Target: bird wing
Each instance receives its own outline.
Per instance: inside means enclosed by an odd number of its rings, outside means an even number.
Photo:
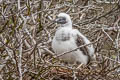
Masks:
[[[76,43],[78,47],[82,45],[85,45],[85,41],[84,41],[83,37],[77,34],[77,36]],[[85,47],[81,47],[80,50],[81,52],[82,50],[83,54],[89,56],[89,54],[87,46],[83,46]]]
[[[87,65],[90,61],[90,57],[89,53],[88,48],[87,46],[84,46],[80,48],[80,51],[82,51],[84,55],[88,56],[88,60]],[[78,47],[86,44],[82,36],[78,35],[77,36],[76,43]]]

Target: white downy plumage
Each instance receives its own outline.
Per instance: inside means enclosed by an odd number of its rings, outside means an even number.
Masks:
[[[59,24],[61,24],[60,28],[58,28],[58,30],[56,32],[52,42],[52,47],[55,53],[56,54],[60,54],[64,52],[72,50],[80,46],[85,44],[89,44],[90,42],[85,36],[76,29],[72,29],[72,23],[71,19],[69,15],[65,13],[60,13],[57,17],[55,21],[56,22]],[[92,58],[94,54],[94,49],[92,43],[91,45],[83,47],[79,49],[78,49],[75,51],[62,55],[60,58],[65,61],[70,63],[74,63],[79,62],[79,63],[88,64],[90,60],[91,56]]]

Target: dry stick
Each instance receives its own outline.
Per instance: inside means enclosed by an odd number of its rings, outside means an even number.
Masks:
[[[9,45],[5,44],[0,38],[0,40],[3,45],[11,50],[12,50],[14,57],[13,55],[16,65],[18,73],[19,71],[17,59],[16,53],[14,48],[11,48]],[[7,60],[6,59],[6,61],[7,61]]]
[[[12,59],[15,65],[16,63],[16,62],[12,55],[13,54],[13,50],[8,47],[4,42],[3,37],[4,36],[0,35],[1,38],[0,39],[1,42],[5,48],[5,49],[8,54],[9,58],[7,58],[6,62],[8,59]]]
[[[107,28],[103,29],[102,27],[102,30],[108,37],[112,42],[114,40],[104,31],[107,30],[111,30],[120,29],[118,26],[118,28],[112,27],[111,28]],[[118,63],[119,65],[120,63],[120,62],[110,58],[106,56],[102,56],[105,58]],[[100,55],[101,57],[101,54],[97,54]]]
[[[38,14],[42,12],[51,11],[63,8],[64,7],[66,6],[65,5],[55,8],[42,10],[38,12],[37,11],[34,15],[33,13],[33,16]]]
[[[22,52],[23,42],[23,38],[22,40],[23,35],[21,31],[21,29],[18,34],[18,37],[20,41],[19,52],[18,67],[19,69],[19,80],[22,80],[23,76],[22,75]],[[18,0],[18,9],[19,11],[21,7],[20,6],[20,0]],[[25,22],[24,23],[25,25]]]
[[[120,31],[118,30],[117,36],[115,42],[116,44],[117,54],[116,61],[118,59],[119,62],[119,41]]]
[[[35,65],[35,52],[34,52],[37,45],[35,40],[32,35],[31,35],[29,31],[26,27],[27,18],[25,18],[22,14],[20,15],[21,17],[24,21],[23,29],[28,36],[29,36],[32,41],[33,45],[35,45],[35,47],[32,52],[32,53],[29,54],[32,55],[33,52],[34,54],[34,67]],[[30,56],[29,55],[29,57],[30,57]]]
[[[43,48],[43,50],[44,50],[50,54],[50,55],[54,55],[54,53],[48,49],[47,48]]]
[[[115,30],[115,31],[119,29],[120,29],[120,26],[116,27],[112,27],[106,28],[103,27],[103,29],[106,31]]]
[[[112,69],[109,70],[104,74],[108,74],[113,71],[119,68],[120,68],[120,65],[117,66]]]
[[[120,64],[120,62],[110,58],[106,56],[103,56],[105,58],[118,63]],[[101,56],[102,55],[98,54],[99,55]]]
[[[98,17],[95,17],[92,19],[88,21],[82,22],[82,23],[76,23],[75,25],[79,25],[82,24],[82,25],[85,25],[93,22],[100,19],[100,18],[104,17],[116,11],[116,10],[119,10],[119,7],[115,9],[116,6],[114,8],[112,8],[113,9],[102,15]],[[115,9],[115,10],[114,9]]]
[[[113,40],[107,32],[105,32],[105,31],[102,27],[102,30],[113,43]]]
[[[118,31],[115,43],[116,43],[117,55],[116,60],[117,62],[117,58],[119,62],[119,49],[118,51],[119,47],[119,42],[120,30],[119,29],[115,30]],[[116,22],[115,22],[113,27],[115,28],[117,28],[115,27],[120,28],[120,26],[118,26],[118,24],[120,20],[120,16],[118,16],[118,18]]]
[[[22,52],[23,42],[22,35],[23,37],[21,30],[19,33],[20,44],[19,51],[19,58],[18,62],[19,74],[20,77],[19,80],[22,80]]]

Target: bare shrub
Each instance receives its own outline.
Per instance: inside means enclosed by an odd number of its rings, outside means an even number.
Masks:
[[[115,0],[111,2],[106,1],[102,2],[99,0],[0,0],[0,80],[36,80],[120,80],[120,24],[120,4],[119,0]],[[96,61],[92,61],[90,65],[88,66],[83,65],[78,69],[76,69],[76,66],[70,65],[66,65],[56,58],[58,58],[59,57],[54,57],[54,53],[51,48],[51,42],[56,30],[58,26],[54,24],[52,20],[55,19],[56,15],[61,12],[64,12],[69,13],[72,19],[74,28],[75,28],[79,29],[81,33],[82,33],[89,38],[92,43],[94,44],[96,56]]]

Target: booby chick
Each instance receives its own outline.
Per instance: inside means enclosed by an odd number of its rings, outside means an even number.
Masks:
[[[52,43],[52,47],[55,53],[56,54],[60,54],[64,52],[72,50],[82,45],[89,44],[90,42],[85,36],[76,29],[73,29],[72,27],[72,23],[71,19],[69,15],[65,13],[62,13],[58,14],[58,15],[55,20],[56,23],[60,24],[60,26],[57,30],[53,39]],[[79,49],[78,49],[75,51],[65,54],[61,56],[60,55],[60,59],[64,60],[65,62],[72,63],[80,63],[87,64],[89,63],[91,58],[94,54],[94,49],[92,43],[91,45],[85,46]]]

